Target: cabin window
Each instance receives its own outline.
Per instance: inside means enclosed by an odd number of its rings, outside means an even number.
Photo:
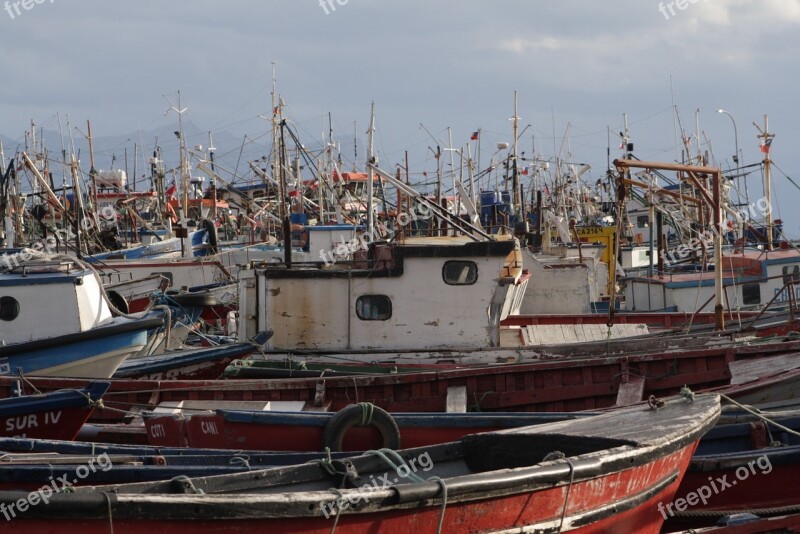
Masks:
[[[753,283],[749,284],[743,284],[742,289],[743,305],[756,305],[761,303],[760,284],[758,283]]]
[[[442,273],[444,282],[450,285],[471,285],[477,282],[478,274],[478,269],[477,264],[471,261],[448,261],[444,264]]]
[[[649,226],[649,217],[648,215],[644,215],[642,216],[638,216],[637,219],[637,227],[640,228],[648,228]]]
[[[18,317],[20,309],[19,302],[12,297],[6,296],[0,298],[0,319],[4,321],[13,321]]]
[[[358,298],[356,302],[356,312],[359,319],[367,321],[381,321],[388,320],[392,315],[392,303],[390,297],[383,295],[363,295]]]

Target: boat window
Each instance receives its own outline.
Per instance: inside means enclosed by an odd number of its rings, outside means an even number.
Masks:
[[[4,321],[13,321],[18,317],[20,309],[18,301],[12,297],[4,296],[0,298],[0,319]]]
[[[356,312],[359,319],[367,321],[380,320],[388,320],[392,315],[392,303],[390,297],[383,295],[363,295],[358,298],[356,302]]]
[[[648,215],[644,215],[642,216],[638,216],[637,219],[637,227],[640,228],[648,228],[649,226],[649,217]]]
[[[450,285],[471,285],[477,282],[478,274],[478,269],[477,264],[471,261],[448,261],[444,264],[442,273],[444,282]]]
[[[750,284],[744,284],[742,287],[742,293],[743,301],[744,305],[755,305],[761,303],[760,284],[758,283],[754,283]]]

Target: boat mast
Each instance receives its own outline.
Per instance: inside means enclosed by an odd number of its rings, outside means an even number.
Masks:
[[[182,117],[188,108],[181,108],[181,94],[179,89],[177,92],[177,107],[173,105],[169,99],[164,94],[164,98],[170,103],[170,109],[178,113],[179,129],[176,133],[179,139],[180,162],[179,167],[179,173],[181,178],[182,200],[182,218],[181,223],[184,228],[187,227],[188,211],[188,206],[189,202],[188,193],[189,182],[188,177],[187,152],[186,148]]]
[[[374,170],[373,166],[378,164],[374,154],[375,111],[375,104],[373,101],[371,104],[370,124],[367,131],[368,139],[367,155],[368,169],[367,196],[367,225],[366,232],[368,236],[373,236],[374,220],[373,204],[374,186]]]
[[[761,149],[764,154],[764,168],[763,189],[767,207],[766,214],[767,238],[767,250],[772,250],[773,246],[773,225],[771,195],[771,164],[770,153],[771,143],[775,135],[769,132],[768,121],[768,115],[764,114],[764,128],[763,130],[753,121],[754,126],[759,130],[758,138],[762,139],[761,144]]]
[[[514,92],[514,116],[512,117],[513,125],[513,154],[512,169],[513,205],[515,214],[521,214],[521,204],[519,192],[519,179],[518,170],[517,153],[518,141],[517,143],[518,131],[518,123],[519,119],[518,112],[518,94],[516,90]]]
[[[217,195],[216,172],[214,158],[214,154],[216,150],[213,144],[213,140],[211,131],[208,132],[209,142],[207,150],[209,155],[210,165],[212,172],[210,177],[211,181],[212,202],[211,205],[211,217],[212,221],[216,219],[217,215]]]
[[[272,61],[272,90],[271,94],[272,100],[272,139],[273,153],[272,176],[274,181],[277,181],[277,167],[279,158],[278,147],[278,105],[276,89],[276,63]],[[262,182],[264,186],[264,194],[267,195],[267,186],[266,175],[262,175]]]

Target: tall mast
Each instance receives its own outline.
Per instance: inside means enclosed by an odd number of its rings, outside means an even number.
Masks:
[[[90,175],[92,183],[91,199],[92,209],[96,211],[97,201],[97,196],[96,171],[93,146],[93,140],[90,120],[87,119],[87,138],[89,146],[90,164]]]
[[[373,201],[373,191],[374,171],[373,167],[376,163],[374,155],[375,110],[375,105],[372,101],[371,106],[370,124],[367,132],[368,136],[367,159],[368,178],[367,187],[367,208],[368,212],[366,233],[371,236],[373,235],[374,222]]]
[[[208,152],[210,161],[210,165],[212,172],[210,177],[211,181],[212,202],[211,205],[211,217],[213,221],[217,216],[217,198],[216,173],[214,158],[214,154],[216,149],[213,144],[213,140],[211,131],[209,131],[208,136],[209,137]]]
[[[276,63],[272,61],[272,90],[271,94],[272,98],[272,131],[273,159],[272,174],[273,180],[277,181],[278,163],[279,159],[278,138],[277,132],[278,126],[278,107],[279,109],[276,90]],[[265,190],[265,196],[266,194],[266,175],[262,175],[262,180]]]
[[[761,149],[764,154],[764,194],[767,206],[766,214],[767,232],[767,250],[772,250],[773,246],[773,225],[771,195],[771,164],[770,153],[771,143],[775,135],[769,132],[768,121],[768,115],[764,114],[764,127],[763,131],[754,121],[754,126],[760,131],[758,138],[762,139],[761,144]]]
[[[181,178],[182,198],[182,223],[185,227],[188,216],[188,206],[189,202],[188,193],[188,188],[189,184],[188,177],[187,152],[186,148],[182,117],[188,108],[181,108],[181,94],[179,89],[177,92],[177,107],[174,106],[169,99],[165,96],[164,97],[170,104],[172,110],[178,114],[179,126],[179,130],[177,134],[179,138],[180,162],[179,167],[179,173]]]
[[[518,95],[517,91],[514,91],[514,116],[512,117],[513,125],[513,150],[512,155],[513,159],[512,164],[512,176],[513,197],[514,214],[521,214],[521,201],[519,193],[519,180],[517,160],[517,150],[518,122],[519,118],[518,113]]]

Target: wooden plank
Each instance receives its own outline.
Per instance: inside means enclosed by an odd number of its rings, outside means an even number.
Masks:
[[[620,384],[617,393],[616,406],[623,406],[636,403],[642,400],[645,382],[644,378],[636,375],[628,375],[627,381]]]
[[[730,362],[728,365],[731,376],[731,384],[736,385],[741,384],[756,380],[762,377],[774,375],[777,370],[787,371],[800,368],[800,354],[796,353],[759,358],[751,360],[737,361]]]
[[[446,406],[446,413],[466,413],[467,409],[467,390],[466,386],[452,386],[447,389]]]

